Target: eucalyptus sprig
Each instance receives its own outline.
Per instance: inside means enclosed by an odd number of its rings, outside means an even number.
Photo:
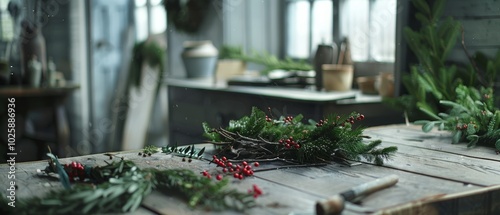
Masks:
[[[250,115],[237,120],[232,120],[226,128],[211,128],[207,123],[203,124],[206,137],[219,148],[219,153],[233,159],[270,159],[279,158],[298,163],[317,163],[335,160],[337,158],[358,160],[363,157],[380,165],[393,154],[397,151],[396,147],[377,148],[381,143],[380,139],[367,144],[363,143],[363,128],[351,126],[357,121],[364,120],[364,115],[354,112],[347,116],[341,116],[331,115],[317,122],[310,120],[308,124],[302,123],[302,115],[281,117],[274,120],[262,111],[254,107]]]
[[[88,176],[92,183],[82,183],[73,185],[70,189],[54,190],[42,197],[36,197],[28,199],[21,199],[16,202],[16,207],[6,213],[13,214],[40,214],[67,214],[77,211],[82,214],[129,212],[137,209],[143,200],[154,188],[168,193],[180,194],[188,203],[192,207],[201,207],[213,210],[231,209],[238,210],[244,210],[256,206],[252,194],[239,192],[234,189],[227,188],[227,179],[217,182],[209,179],[186,169],[166,169],[162,170],[152,168],[140,169],[131,160],[121,160],[99,167],[93,167]]]

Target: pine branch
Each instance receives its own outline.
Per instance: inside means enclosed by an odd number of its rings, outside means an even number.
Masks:
[[[379,145],[380,141],[367,145],[363,143],[362,127],[351,127],[355,122],[364,119],[364,115],[355,113],[343,117],[332,115],[316,123],[312,119],[308,125],[301,122],[302,116],[283,116],[278,119],[273,119],[260,110],[254,107],[251,114],[238,120],[232,120],[227,128],[211,128],[204,122],[205,136],[219,148],[219,153],[231,159],[267,159],[271,160],[278,158],[300,163],[322,163],[326,161],[333,161],[337,157],[358,160],[362,157],[370,157],[380,165],[384,159],[389,159],[396,149],[390,147],[380,151],[374,148]]]

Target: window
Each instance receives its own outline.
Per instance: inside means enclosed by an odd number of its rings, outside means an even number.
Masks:
[[[333,25],[333,5],[331,0],[316,0],[312,1],[306,0],[294,0],[287,2],[287,50],[286,52],[288,57],[297,58],[308,58],[316,46],[321,43],[331,43],[333,39],[332,29]]]
[[[135,0],[135,15],[136,37],[136,41],[141,41],[146,40],[149,35],[154,34],[162,33],[166,30],[167,26],[166,12],[162,0]]]
[[[289,0],[286,4],[286,25],[287,32],[286,36],[287,46],[286,53],[288,57],[305,59],[312,56],[318,44],[323,43],[332,43],[333,40],[339,42],[345,37],[349,38],[351,46],[352,55],[352,59],[357,62],[394,62],[395,58],[395,38],[396,8],[397,0],[340,0],[338,3],[333,0]],[[337,28],[339,32],[332,30]],[[336,35],[341,38],[333,38]],[[336,5],[338,9],[334,11]],[[333,17],[338,17],[337,21]]]
[[[11,50],[10,49],[12,41],[14,38],[14,25],[12,17],[9,13],[7,9],[7,6],[9,2],[8,0],[0,0],[0,60],[8,60],[9,55]]]

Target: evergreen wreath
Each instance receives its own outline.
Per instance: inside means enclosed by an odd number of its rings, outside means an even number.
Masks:
[[[40,214],[68,214],[76,211],[80,214],[85,214],[129,212],[137,209],[144,198],[154,189],[179,194],[184,198],[191,207],[202,207],[208,210],[221,210],[225,209],[244,210],[255,206],[254,198],[258,196],[253,192],[262,191],[254,184],[253,191],[247,193],[227,188],[229,180],[220,178],[217,182],[187,169],[170,169],[162,170],[151,168],[139,169],[133,161],[123,159],[101,166],[89,167],[76,162],[61,165],[56,156],[49,153],[49,165],[44,171],[48,174],[57,173],[65,189],[52,191],[43,197],[17,200],[15,207],[11,207],[0,209],[1,214],[15,214],[19,215]],[[7,205],[7,198],[0,198],[1,203]],[[74,185],[70,182],[79,182]]]
[[[360,160],[362,156],[369,161],[373,161],[378,165],[382,165],[384,160],[389,158],[397,151],[397,147],[393,146],[384,148],[376,148],[382,143],[379,139],[366,144],[362,140],[367,137],[362,135],[363,128],[351,126],[356,122],[365,119],[365,115],[354,112],[347,116],[331,115],[317,122],[311,120],[307,123],[302,123],[303,115],[280,117],[274,120],[270,108],[268,108],[270,115],[253,106],[251,114],[240,119],[230,121],[228,128],[211,128],[207,123],[203,123],[204,131],[204,136],[208,138],[210,142],[217,146],[219,155],[225,156],[229,159],[238,160],[246,159],[261,160],[283,160],[300,164],[309,163],[322,163],[339,159]]]

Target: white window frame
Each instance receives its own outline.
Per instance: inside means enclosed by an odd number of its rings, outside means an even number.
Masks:
[[[357,61],[354,59],[360,74],[364,75],[365,74],[374,73],[369,71],[370,67],[372,71],[379,72],[383,71],[386,72],[394,72],[394,67],[395,58],[391,61],[392,60],[380,61],[376,61],[373,54],[371,50],[373,47],[373,43],[369,41],[367,50],[368,58],[363,61]],[[357,1],[355,0],[331,0],[333,3],[333,33],[332,31],[333,38],[337,45],[338,45],[343,38],[346,33],[341,31],[342,28],[340,20],[342,16],[342,11],[339,11],[343,4],[348,1]],[[285,2],[283,5],[285,13],[283,20],[285,27],[284,35],[283,35],[285,42],[285,47],[283,47],[283,52],[286,57],[288,54],[287,45],[289,41],[288,41],[287,31],[288,33],[288,16],[287,12],[289,3],[299,1],[307,1],[310,3],[311,7],[310,11],[312,11],[313,2],[320,0],[285,0]],[[313,47],[312,41],[312,37],[310,34],[309,43],[309,52],[311,55],[307,58],[312,60],[316,47]],[[365,0],[370,2],[371,7],[375,1],[375,0]],[[312,29],[312,24],[309,25],[309,31],[313,30]],[[377,29],[369,29],[368,32],[371,32]],[[310,20],[312,19],[312,14],[309,14]],[[374,28],[370,23],[369,28]],[[394,46],[397,40],[394,39]],[[394,8],[394,12],[397,10]],[[394,50],[394,56],[396,51]],[[394,26],[395,31],[396,26]]]

